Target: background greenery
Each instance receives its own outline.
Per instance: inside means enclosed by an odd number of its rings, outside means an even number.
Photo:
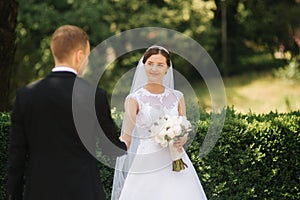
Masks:
[[[244,200],[248,199],[283,200],[295,200],[300,198],[300,156],[300,111],[295,111],[284,114],[273,112],[266,114],[256,114],[252,113],[244,114],[238,113],[232,108],[226,109],[226,119],[224,127],[217,144],[209,154],[203,158],[199,157],[199,151],[202,142],[210,125],[210,113],[205,112],[201,112],[201,117],[199,121],[196,136],[187,150],[190,157],[201,181],[208,198],[214,200]],[[1,153],[0,168],[0,198],[4,199],[6,178],[7,138],[10,121],[9,113],[0,113],[0,142]],[[113,169],[101,165],[99,175],[103,181],[107,197],[109,197],[111,189],[113,177]]]
[[[136,0],[12,0],[0,1],[0,91],[0,111],[10,111],[14,100],[16,88],[38,79],[49,73],[53,65],[49,44],[52,33],[59,26],[65,24],[73,24],[81,27],[89,34],[92,47],[94,47],[109,37],[129,29],[152,26],[172,29],[191,37],[205,48],[217,65],[224,79],[228,105],[234,105],[234,109],[228,109],[224,128],[218,143],[210,154],[203,158],[198,157],[198,151],[209,125],[210,96],[201,77],[196,76],[191,65],[177,55],[171,54],[175,68],[189,80],[198,97],[201,110],[196,137],[187,151],[190,156],[209,199],[300,199],[299,184],[300,180],[299,163],[300,123],[299,119],[300,77],[299,54],[300,42],[300,0],[294,0]],[[117,60],[108,69],[99,83],[111,94],[116,83],[122,75],[135,66],[142,52],[131,52]],[[4,198],[6,178],[7,138],[10,122],[9,113],[0,113],[0,199]],[[113,170],[101,165],[100,176],[105,184],[105,189],[108,195],[111,189]],[[222,50],[222,33],[224,26],[222,15],[226,10],[227,42],[225,54]],[[120,123],[120,112],[113,111],[115,121]],[[15,56],[10,60],[5,58],[5,53]],[[12,14],[18,14],[15,22]],[[190,116],[198,113],[188,112]],[[8,26],[8,32],[2,31]],[[223,56],[227,56],[226,63]]]
[[[296,40],[300,38],[300,0],[294,0],[204,0],[126,0],[87,0],[83,2],[79,0],[18,0],[18,10],[16,30],[16,50],[12,65],[5,64],[1,65],[1,70],[11,68],[8,79],[8,83],[2,82],[5,86],[1,87],[2,92],[9,95],[9,102],[0,102],[1,105],[8,105],[1,110],[10,111],[14,99],[16,88],[42,77],[48,73],[53,66],[52,56],[49,48],[49,44],[53,31],[62,24],[72,24],[82,27],[89,35],[93,48],[109,37],[129,29],[152,26],[167,28],[178,31],[192,38],[205,48],[218,66],[224,78],[230,79],[231,75],[239,75],[251,72],[271,71],[279,68],[286,69],[278,71],[277,75],[281,77],[295,78],[299,80],[299,47]],[[116,81],[126,72],[135,66],[140,55],[136,53],[129,54],[119,59],[109,68],[103,78],[102,85],[111,94]],[[195,89],[202,84],[200,75],[196,76],[191,65],[176,55],[172,55],[175,68],[181,72],[188,80],[192,82]],[[222,45],[222,33],[224,25],[222,19],[222,12],[226,10],[227,45]],[[297,67],[291,67],[290,62],[295,62]],[[221,53],[224,46],[226,47],[226,52]],[[229,101],[230,106],[236,102]],[[197,92],[198,96],[201,97],[201,92]],[[227,58],[225,63],[224,56]],[[9,92],[5,91],[7,87]]]
[[[10,117],[9,113],[4,113],[0,112],[0,150],[1,148],[0,155],[0,199],[3,200],[5,199],[6,189],[6,185],[7,173],[6,175],[7,169],[7,153],[8,141],[8,137],[10,125]]]

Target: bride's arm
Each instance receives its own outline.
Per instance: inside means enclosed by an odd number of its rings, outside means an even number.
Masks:
[[[131,98],[126,98],[124,105],[125,110],[124,119],[122,130],[122,134],[120,137],[120,139],[126,143],[127,147],[127,149],[129,149],[131,142],[132,132],[134,128],[136,122],[136,118],[138,113],[138,105],[137,101]]]
[[[178,108],[178,112],[180,116],[186,116],[186,107],[185,103],[184,96],[182,96],[179,102]]]
[[[186,116],[186,107],[185,103],[184,96],[182,96],[179,102],[178,108],[178,112],[180,116]],[[178,140],[174,142],[174,146],[179,150],[177,151],[182,151],[182,149],[183,145],[187,142],[188,138],[188,134],[185,135]]]

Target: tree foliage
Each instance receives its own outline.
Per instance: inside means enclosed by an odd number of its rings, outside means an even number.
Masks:
[[[183,1],[177,0],[172,1],[132,0],[127,1],[109,0],[89,0],[85,1],[75,0],[25,0],[20,0],[20,8],[18,17],[17,36],[17,49],[14,68],[14,74],[12,82],[14,89],[29,82],[42,77],[50,71],[53,66],[53,62],[49,46],[51,35],[58,26],[65,24],[72,24],[83,28],[89,34],[92,48],[109,37],[126,30],[141,27],[161,27],[173,29],[188,35],[200,41],[200,43],[208,49],[212,48],[214,40],[209,35],[214,31],[206,31],[212,29],[210,22],[213,17],[214,2],[212,0],[200,2],[196,0]],[[131,61],[126,66],[132,66],[136,64]],[[125,62],[119,61],[118,66]],[[113,74],[117,76],[119,70]],[[114,79],[113,76],[110,80]]]
[[[254,54],[262,59],[266,58],[265,54],[273,54],[280,44],[284,44],[285,50],[292,51],[294,56],[299,53],[299,48],[295,42],[295,37],[300,39],[300,27],[299,23],[300,5],[298,0],[277,1],[241,0],[161,0],[157,1],[151,0],[88,0],[84,1],[76,0],[19,0],[18,22],[16,30],[17,34],[17,48],[11,81],[10,96],[12,100],[16,88],[29,82],[38,79],[48,73],[53,66],[53,62],[49,46],[52,33],[59,26],[65,24],[73,24],[81,27],[89,34],[92,46],[94,47],[109,37],[129,29],[152,26],[167,28],[178,31],[191,37],[206,49],[222,72],[221,52],[221,2],[225,2],[227,6],[227,25],[229,74],[244,72],[253,69],[257,70],[270,68],[274,66],[278,67],[283,62],[278,63],[273,60],[269,62],[263,61],[258,64],[254,63],[251,58]],[[114,80],[130,67],[135,66],[139,54],[128,54],[131,58],[120,58],[110,70],[114,70],[109,79]],[[188,62],[174,55],[174,65],[179,67],[183,73],[192,77],[194,74]],[[109,90],[113,87],[106,85]]]
[[[251,58],[252,55],[261,55],[266,53],[273,55],[274,52],[279,50],[279,46],[283,45],[285,51],[293,52],[293,56],[299,54],[299,47],[296,45],[294,37],[296,34],[299,39],[300,37],[299,29],[300,25],[299,21],[300,15],[300,5],[298,0],[289,0],[285,1],[277,0],[276,1],[270,0],[263,1],[257,0],[215,0],[217,8],[215,11],[215,16],[213,20],[214,26],[221,27],[221,2],[225,2],[227,6],[227,22],[228,50],[229,74],[244,72],[250,69],[260,70],[261,69],[268,69],[278,65],[270,63],[270,67],[265,66],[266,62],[264,62],[258,67],[253,67],[253,62],[248,63],[243,62],[245,58]],[[214,48],[215,59],[222,67],[222,63],[218,62],[221,58],[221,51],[219,49],[221,45],[221,35],[217,36],[218,45]],[[279,66],[284,63],[279,62]]]
[[[281,43],[289,50],[295,51],[296,46],[293,37],[300,26],[299,17],[300,19],[300,5],[297,1],[293,0],[282,1],[278,0],[274,1],[273,0],[261,1],[256,0],[254,1],[248,1],[243,3],[239,5],[239,9],[247,12],[243,16],[239,14],[239,20],[243,25],[247,38],[261,45],[263,45],[273,50],[279,49],[278,48]],[[250,9],[254,12],[249,12]]]

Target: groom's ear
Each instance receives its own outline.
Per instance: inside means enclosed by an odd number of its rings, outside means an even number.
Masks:
[[[77,50],[76,53],[76,61],[77,63],[81,63],[84,58],[84,54],[83,50]]]

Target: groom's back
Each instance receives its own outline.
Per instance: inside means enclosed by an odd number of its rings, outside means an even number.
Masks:
[[[91,199],[98,198],[104,194],[99,194],[102,190],[98,176],[97,163],[95,158],[87,151],[78,134],[74,123],[72,109],[72,97],[73,87],[76,76],[69,72],[53,72],[45,78],[35,83],[29,85],[23,88],[19,92],[19,96],[21,100],[20,107],[24,116],[25,135],[28,143],[29,157],[29,162],[26,180],[26,189],[25,196],[29,199]]]
[[[69,148],[79,148],[80,150],[84,149],[82,143],[79,146],[73,145],[80,141],[73,121],[72,106],[72,89],[75,78],[75,75],[67,72],[63,72],[61,73],[52,73],[42,80],[27,86],[22,90],[23,94],[20,94],[22,99],[22,107],[24,110],[26,135],[29,143],[29,147],[33,150],[32,154],[47,154],[56,158],[65,153],[70,153]]]

